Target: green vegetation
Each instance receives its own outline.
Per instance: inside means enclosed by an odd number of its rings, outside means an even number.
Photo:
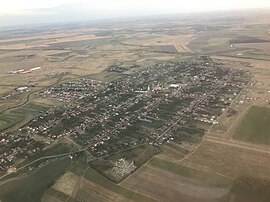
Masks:
[[[270,181],[268,180],[255,178],[247,177],[241,176],[243,177],[238,177],[234,182],[229,194],[225,196],[224,201],[228,201],[227,198],[232,198],[229,196],[233,196],[234,200],[232,201],[243,202],[255,202],[253,201],[260,202],[265,202],[269,201],[270,195]]]
[[[95,47],[105,45],[112,44],[116,44],[120,43],[114,38],[113,39],[109,38],[103,38],[101,39],[92,39],[88,40],[72,41],[56,43],[50,45],[50,47],[57,48],[72,48],[93,47],[93,46]]]
[[[230,48],[229,43],[229,39],[231,38],[211,38],[207,40],[207,44],[204,45],[200,47],[203,51],[209,51],[218,50],[222,50]]]
[[[146,40],[158,38],[158,36],[154,36],[153,35],[149,36],[129,36],[126,40],[126,41],[133,40],[143,40],[141,41]]]
[[[14,127],[17,125],[21,125],[25,124],[32,119],[37,115],[41,112],[40,111],[47,109],[43,106],[31,103],[30,103],[26,105],[13,110],[14,111],[6,112],[5,114],[1,114],[0,117],[0,131],[2,131],[9,128]]]
[[[196,144],[200,142],[203,136],[204,132],[203,130],[199,130],[193,126],[192,128],[190,127],[184,127],[178,128],[178,129],[174,131],[174,139],[176,143],[180,143],[184,141],[188,141]]]
[[[3,45],[11,45],[22,44],[26,44],[38,41],[42,41],[42,38],[38,38],[34,39],[22,40],[11,41],[5,42],[0,42],[1,47]]]
[[[177,164],[163,160],[155,158],[153,158],[150,162],[151,165],[159,168],[173,173],[179,175],[193,179],[197,180],[199,182],[203,185],[206,185],[216,187],[226,187],[230,186],[231,182],[231,180],[222,176],[217,175],[208,173],[190,168]]]
[[[117,161],[118,159],[123,158],[129,162],[133,161],[137,168],[141,167],[141,166],[154,156],[160,153],[160,149],[156,147],[148,145],[143,145],[139,147],[134,149],[126,150],[125,151],[108,157],[104,159],[99,159],[94,161],[90,163],[90,166],[107,178],[117,183],[123,180],[123,179],[128,176],[123,176],[123,178],[121,179],[116,179],[107,172],[114,167],[113,162]]]
[[[35,160],[40,158],[46,156],[56,155],[71,152],[77,150],[74,146],[66,143],[59,143],[55,145],[54,145],[44,150],[42,151],[44,152],[39,152],[31,157],[28,158],[20,164],[16,167],[20,167]],[[43,163],[43,162],[47,160],[43,160],[38,162],[33,165],[32,166],[36,167]]]
[[[9,182],[1,186],[0,187],[0,195],[2,200],[6,202],[23,202],[21,201],[34,202],[41,201],[41,198],[46,189],[52,186],[57,179],[64,173],[66,169],[70,164],[70,159],[66,158],[61,158],[63,159],[56,160],[49,163],[39,169],[35,172],[21,179]]]
[[[87,158],[85,154],[84,156],[83,154],[81,155],[76,157],[72,162],[72,164],[69,169],[70,171],[80,176],[84,174],[84,172],[87,168],[88,166],[87,162]]]
[[[104,187],[129,199],[136,201],[150,202],[154,202],[155,200],[146,196],[132,191],[114,183],[107,179],[102,176],[93,169],[89,168],[88,168],[85,174],[85,176],[87,179]]]
[[[176,150],[177,151],[178,151],[183,154],[186,155],[190,152],[189,151],[181,147],[179,144],[175,143],[168,143],[167,145],[172,148]]]
[[[52,188],[51,188],[47,190],[44,194],[52,196],[55,198],[59,199],[61,201],[67,201],[69,198],[69,196],[68,196],[62,192],[60,192]]]
[[[269,135],[270,127],[270,108],[257,107],[253,106],[249,109],[249,110],[246,116],[242,121],[242,122],[239,127],[238,127],[234,136],[234,138],[238,139],[255,143],[266,144],[270,144],[270,133]]]
[[[98,199],[98,198],[90,194],[90,193],[80,189],[77,193],[76,196],[76,201],[89,201],[98,202],[102,202],[103,200]]]
[[[103,71],[97,74],[91,75],[90,78],[93,79],[106,82],[111,82],[118,79],[119,77],[120,79],[120,74],[115,72],[109,72],[105,70],[106,71]]]
[[[231,54],[233,56],[237,58],[251,59],[262,60],[268,60],[269,62],[270,58],[269,60],[269,54],[266,53],[262,50],[250,47],[249,49],[247,46],[246,50],[242,51],[238,51]]]

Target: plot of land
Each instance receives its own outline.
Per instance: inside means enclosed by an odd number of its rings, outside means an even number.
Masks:
[[[191,51],[187,46],[190,41],[191,41],[192,37],[192,35],[182,35],[177,36],[163,36],[158,38],[143,40],[132,40],[128,41],[128,44],[139,45],[143,44],[143,46],[159,46],[170,45],[174,45],[177,51],[180,52],[189,52]]]
[[[8,183],[1,186],[0,189],[0,196],[3,201],[8,202],[20,202],[24,201],[31,202],[35,202],[40,201],[42,196],[46,189],[47,189],[54,183],[56,179],[62,175],[67,167],[70,163],[70,159],[63,159],[61,160],[57,160],[50,163],[28,176],[22,179],[16,181],[12,181]]]
[[[54,184],[53,188],[69,196],[72,196],[76,187],[78,184],[79,177],[76,175],[70,172],[67,172]]]
[[[201,184],[203,179],[201,178],[198,182],[198,175],[192,172],[194,171],[188,168],[161,160],[155,160],[155,161],[146,166],[143,167],[120,184],[129,188],[151,196],[156,198],[161,201],[174,201],[197,202],[201,201],[210,202],[218,201],[218,199],[224,196],[228,192],[225,188],[210,187],[206,185],[202,186]],[[198,171],[197,173],[202,173]]]
[[[42,38],[32,38],[21,40],[23,39],[17,39],[17,41],[0,40],[0,49],[11,50],[15,49],[19,50],[22,49],[26,49],[36,47],[48,47],[52,44],[63,43],[81,41],[86,40],[99,39],[106,38],[104,37],[97,37],[94,35],[78,35],[64,36],[64,34],[61,38],[61,35],[55,38],[50,38],[54,36],[55,35],[53,35]]]
[[[138,201],[150,202],[154,202],[156,201],[154,198],[135,192],[130,189],[128,189],[116,184],[105,178],[92,169],[89,168],[85,174],[86,179],[87,179],[91,182],[93,182],[99,185],[100,186],[102,186],[107,189],[120,195],[121,196],[131,200]]]
[[[266,144],[270,144],[270,108],[265,108],[252,106],[246,116],[242,121],[242,122],[235,132],[234,138],[255,143]]]
[[[251,145],[247,146],[242,146],[235,143],[228,142],[224,139],[219,141],[214,141],[206,139],[200,146],[196,152],[191,156],[183,161],[183,164],[189,167],[207,171],[211,173],[215,173],[230,177],[247,176],[251,176],[263,178],[270,178],[270,172],[269,168],[270,162],[270,156],[269,149],[264,150],[255,148]]]
[[[254,49],[261,52],[256,53],[259,54],[270,55],[270,43],[268,42],[266,43],[245,43],[237,44],[236,47],[241,48],[250,49]]]

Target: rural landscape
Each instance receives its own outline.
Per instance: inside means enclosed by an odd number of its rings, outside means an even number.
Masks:
[[[157,16],[155,17],[113,20],[107,21],[27,26],[20,28],[5,27],[0,30],[0,202],[127,202],[179,202],[266,202],[270,200],[270,10],[231,11]]]

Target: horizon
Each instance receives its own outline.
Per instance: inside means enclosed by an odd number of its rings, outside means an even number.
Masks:
[[[170,0],[165,3],[160,0],[149,0],[145,2],[141,0],[137,1],[131,0],[127,1],[121,0],[116,0],[112,2],[105,0],[98,1],[96,0],[81,0],[77,1],[71,0],[56,0],[52,1],[36,0],[37,1],[29,0],[22,1],[16,0],[12,0],[1,3],[0,14],[1,19],[0,22],[1,27],[17,26],[24,25],[66,23],[70,22],[89,21],[113,19],[133,18],[140,17],[145,17],[163,15],[199,13],[218,11],[266,9],[270,9],[270,2],[266,0],[250,0],[246,1],[242,0],[236,2],[232,0],[228,0],[225,2],[219,2],[212,0],[199,1],[197,0],[190,0],[189,2]]]

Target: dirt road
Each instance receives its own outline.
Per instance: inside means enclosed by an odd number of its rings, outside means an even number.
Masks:
[[[261,145],[249,143],[244,142],[235,140],[222,138],[210,136],[206,136],[205,141],[212,142],[214,143],[226,145],[239,148],[244,149],[255,151],[257,152],[270,154],[270,147],[265,145]]]

